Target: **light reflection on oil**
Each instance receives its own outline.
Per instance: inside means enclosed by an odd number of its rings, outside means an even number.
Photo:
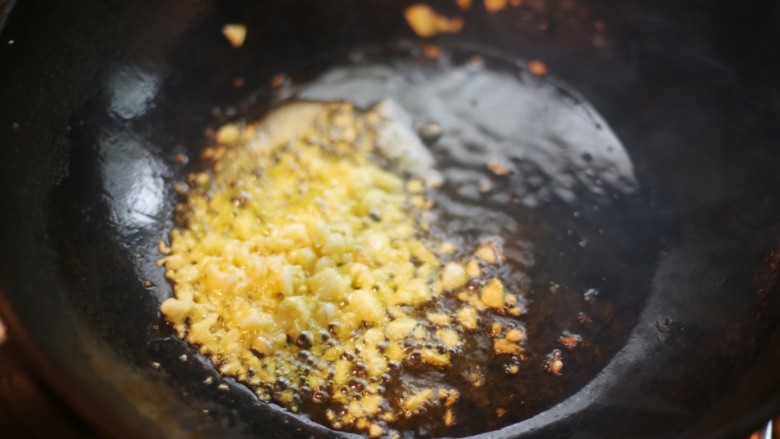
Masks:
[[[446,59],[442,65],[432,68],[406,64],[390,65],[371,64],[336,68],[324,74],[320,79],[301,89],[300,94],[302,98],[325,100],[348,99],[363,107],[391,95],[417,121],[431,120],[441,126],[442,136],[433,147],[441,157],[467,166],[499,164],[517,177],[515,191],[520,202],[532,208],[554,198],[569,203],[575,202],[577,190],[583,188],[596,195],[612,191],[625,194],[635,192],[636,186],[633,165],[620,141],[600,116],[579,97],[547,80],[532,79],[528,74],[489,70],[478,64],[448,65]],[[463,173],[446,175],[449,181],[463,188],[479,186],[478,173]],[[472,190],[475,197],[482,196]]]
[[[113,114],[123,119],[135,119],[146,113],[153,105],[153,100],[158,90],[160,79],[159,75],[136,66],[122,65],[114,68],[107,81],[105,86],[109,99],[109,108]]]
[[[163,207],[165,194],[163,177],[164,165],[135,138],[125,135],[107,134],[101,141],[102,174],[105,190],[110,199],[112,222],[126,229],[136,229],[151,225],[159,221],[158,217]]]

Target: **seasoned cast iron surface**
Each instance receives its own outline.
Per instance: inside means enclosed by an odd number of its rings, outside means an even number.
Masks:
[[[18,2],[0,36],[0,258],[0,287],[12,313],[4,316],[35,353],[44,371],[85,415],[115,434],[151,437],[297,437],[335,435],[321,427],[282,414],[280,409],[259,403],[249,391],[229,381],[229,391],[201,384],[212,368],[190,348],[170,336],[158,313],[159,301],[171,292],[156,261],[156,243],[172,227],[173,184],[188,172],[175,158],[182,151],[195,158],[206,141],[202,131],[230,117],[227,107],[258,116],[269,96],[260,93],[248,101],[248,91],[263,89],[276,72],[300,72],[362,47],[415,38],[403,20],[404,1],[170,2]],[[780,292],[777,287],[780,198],[778,131],[777,7],[770,1],[746,5],[722,1],[697,4],[559,0],[524,4],[490,16],[478,2],[466,13],[450,2],[433,2],[440,12],[465,16],[463,32],[439,37],[440,44],[484,46],[521,59],[543,59],[554,74],[583,95],[614,129],[635,167],[639,204],[626,203],[617,215],[595,221],[617,221],[620,251],[611,253],[608,238],[591,248],[605,268],[625,281],[592,279],[605,294],[597,303],[615,308],[604,316],[604,337],[591,340],[594,369],[585,364],[532,396],[546,399],[540,413],[500,433],[520,437],[722,437],[746,431],[780,407]],[[226,22],[244,22],[250,27],[247,42],[240,50],[229,47],[218,30]],[[538,315],[550,315],[552,329],[565,326],[554,306],[573,307],[568,301],[547,302],[532,296]],[[579,276],[590,261],[581,259],[566,276]],[[550,236],[567,233],[555,227]],[[214,106],[224,110],[214,118]]]

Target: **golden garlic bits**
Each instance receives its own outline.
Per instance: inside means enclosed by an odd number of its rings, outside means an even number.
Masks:
[[[203,153],[211,165],[208,171],[189,175],[189,190],[176,212],[180,224],[171,232],[169,248],[162,260],[176,295],[162,303],[162,311],[180,335],[212,359],[223,375],[234,377],[250,386],[261,400],[278,402],[294,412],[319,413],[315,419],[337,429],[358,431],[371,436],[388,435],[397,421],[427,414],[447,426],[458,422],[450,408],[459,400],[459,390],[446,381],[399,380],[406,369],[439,371],[454,367],[453,360],[468,355],[465,342],[481,326],[489,329],[497,354],[522,355],[525,330],[500,326],[490,315],[512,315],[519,299],[496,278],[483,278],[483,266],[502,263],[496,243],[475,248],[466,261],[452,258],[452,244],[432,236],[428,229],[433,202],[427,195],[436,179],[432,159],[410,130],[393,120],[392,103],[383,102],[364,112],[345,102],[325,103],[298,102],[280,107],[255,126],[225,125],[216,134],[216,143]]]

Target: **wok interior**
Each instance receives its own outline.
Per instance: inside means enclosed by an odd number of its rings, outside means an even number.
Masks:
[[[108,430],[127,429],[141,436],[220,437],[330,435],[334,433],[258,402],[250,391],[231,381],[228,392],[201,383],[214,369],[171,333],[158,314],[159,301],[170,295],[155,245],[173,227],[174,185],[192,168],[177,162],[179,152],[195,158],[207,142],[202,132],[237,114],[256,118],[272,104],[266,85],[274,74],[288,71],[301,80],[318,73],[319,66],[357,50],[415,38],[402,19],[407,2],[191,3],[174,1],[145,7],[129,2],[111,7],[95,3],[86,15],[66,6],[19,3],[2,35],[20,43],[1,48],[0,57],[14,61],[0,72],[1,81],[19,85],[6,91],[0,115],[14,123],[1,126],[2,162],[3,203],[13,215],[3,215],[2,285],[18,325],[53,364],[62,386]],[[720,434],[743,430],[779,404],[778,350],[777,229],[780,208],[776,117],[778,100],[771,92],[777,68],[766,55],[777,48],[771,27],[775,7],[749,9],[725,2],[698,9],[660,3],[652,7],[626,2],[528,2],[492,16],[477,2],[467,13],[445,1],[432,3],[443,13],[465,16],[463,32],[438,36],[440,45],[483,48],[526,59],[538,58],[594,105],[620,138],[635,167],[639,194],[595,221],[625,232],[574,258],[570,278],[585,274],[614,292],[603,317],[605,330],[592,340],[592,357],[565,380],[543,381],[529,399],[528,419],[506,431],[520,437],[564,437],[623,434],[632,437]],[[532,298],[540,329],[549,318],[551,328],[562,328],[575,310],[565,296],[556,300]],[[556,262],[569,218],[535,225],[548,228],[547,261]],[[219,30],[225,22],[244,22],[250,30],[246,44],[238,50],[227,45]],[[46,83],[33,82],[31,71],[48,71]],[[604,281],[591,266],[611,271]],[[555,279],[537,278],[537,288]]]

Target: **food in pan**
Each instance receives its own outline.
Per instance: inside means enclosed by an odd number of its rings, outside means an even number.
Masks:
[[[175,296],[163,302],[161,310],[180,335],[210,357],[223,375],[235,377],[253,389],[261,400],[277,402],[294,412],[302,412],[331,427],[377,436],[392,436],[406,420],[422,418],[446,427],[458,424],[458,402],[463,386],[481,387],[489,358],[503,358],[507,373],[516,373],[524,356],[526,332],[519,318],[525,311],[523,295],[507,286],[497,269],[505,260],[499,239],[473,240],[433,233],[430,226],[437,218],[431,194],[441,182],[432,157],[413,130],[397,117],[398,107],[387,100],[363,110],[347,102],[295,102],[279,107],[256,125],[225,125],[215,134],[216,143],[204,152],[209,169],[189,176],[189,190],[177,209],[178,225],[171,233],[170,248],[163,246],[166,275],[174,284]],[[478,349],[489,350],[491,355],[472,356]]]

